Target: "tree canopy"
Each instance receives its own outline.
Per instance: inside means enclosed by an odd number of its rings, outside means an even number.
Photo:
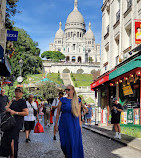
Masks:
[[[11,29],[13,28],[14,21],[11,21],[10,19],[12,15],[13,17],[16,13],[20,13],[19,12],[17,9],[17,2],[20,0],[7,0],[6,7],[6,20],[5,24],[6,28]]]
[[[19,76],[20,68],[19,60],[22,59],[23,61],[22,72],[22,76],[26,76],[28,74],[37,74],[41,72],[42,66],[42,61],[40,57],[39,58],[40,50],[37,46],[38,46],[38,43],[33,41],[24,29],[16,28],[14,28],[14,30],[19,32],[18,36],[18,40],[17,42],[13,42],[14,44],[14,50],[15,48],[14,54],[10,60],[10,61],[12,68],[12,74],[16,77],[18,77]]]
[[[57,97],[58,93],[57,95],[57,91],[55,83],[51,82],[51,83],[47,81],[47,82],[42,83],[39,87],[40,91],[39,89],[39,93],[43,98],[44,100],[48,100],[48,99]]]
[[[64,60],[65,59],[65,55],[62,53],[58,51],[46,51],[42,53],[41,56],[43,58],[50,59],[55,62],[59,62],[60,60]]]

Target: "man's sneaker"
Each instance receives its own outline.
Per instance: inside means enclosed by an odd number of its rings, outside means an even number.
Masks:
[[[118,138],[121,139],[122,137],[121,138],[121,133],[119,133]]]
[[[55,137],[54,135],[53,140],[56,140],[56,136]]]
[[[116,139],[120,138],[119,137],[118,132],[115,133],[117,134],[113,137]]]

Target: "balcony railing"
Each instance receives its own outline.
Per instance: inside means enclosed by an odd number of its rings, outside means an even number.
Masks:
[[[116,14],[116,22],[120,20],[120,9]]]
[[[132,0],[127,0],[127,9],[129,9],[132,5]]]

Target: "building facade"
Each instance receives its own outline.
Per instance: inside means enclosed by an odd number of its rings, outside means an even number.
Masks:
[[[106,72],[110,70],[122,62],[130,57],[136,53],[129,54],[129,52],[133,49],[137,47],[137,45],[135,42],[135,19],[141,19],[141,1],[139,0],[105,0],[103,1],[102,12],[102,33],[101,54],[101,75]]]
[[[86,27],[84,19],[82,15],[78,10],[78,0],[74,0],[74,9],[69,15],[66,22],[65,26],[65,30],[63,31],[61,27],[62,27],[62,23],[60,21],[59,25],[59,29],[56,33],[55,37],[54,42],[49,45],[49,50],[52,51],[58,51],[62,52],[65,56],[66,58],[66,62],[82,63],[86,63],[90,61],[93,62],[100,62],[100,44],[95,44],[95,39],[94,34],[91,29],[91,23],[89,23],[89,27],[88,31],[86,31]]]
[[[141,30],[141,0],[104,0],[102,8],[101,7],[102,13],[102,32],[101,55],[101,65],[100,63],[101,76],[95,81],[91,85],[91,89],[95,91],[99,94],[98,97],[98,105],[100,108],[100,118],[99,123],[103,123],[108,124],[110,121],[109,117],[110,113],[110,108],[112,105],[112,98],[117,97],[119,102],[123,105],[124,111],[121,116],[122,130],[126,133],[128,127],[134,129],[137,124],[139,128],[141,124],[141,119],[139,112],[141,112],[141,35],[139,38],[137,43],[136,41],[137,29]],[[140,22],[137,28],[136,26],[136,22]]]

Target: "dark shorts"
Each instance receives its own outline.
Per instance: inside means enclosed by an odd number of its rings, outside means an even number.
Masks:
[[[25,130],[33,130],[35,125],[35,121],[24,121],[24,124]]]

